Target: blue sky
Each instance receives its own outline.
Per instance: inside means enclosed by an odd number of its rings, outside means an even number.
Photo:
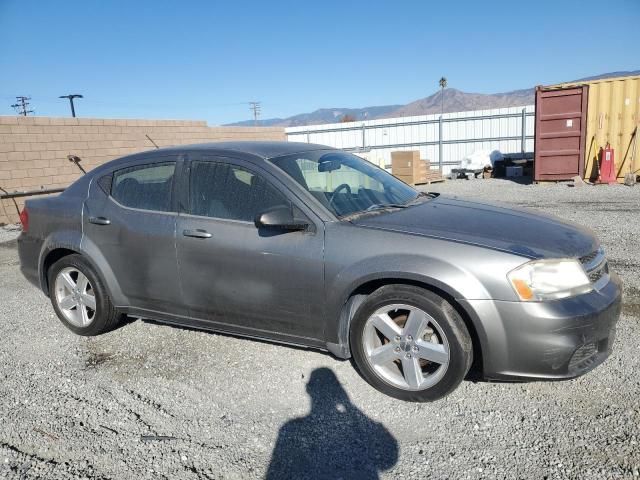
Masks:
[[[57,96],[70,93],[81,93],[86,97],[76,102],[79,117],[203,119],[213,125],[251,118],[247,101],[261,100],[264,118],[283,117],[324,107],[357,107],[408,102],[434,93],[439,78],[446,75],[450,86],[469,92],[494,93],[569,80],[610,71],[639,69],[638,36],[640,28],[640,0],[432,1],[219,1],[104,0],[61,1],[0,0],[0,115],[9,115],[15,95],[29,95],[38,115],[68,116],[68,103]]]

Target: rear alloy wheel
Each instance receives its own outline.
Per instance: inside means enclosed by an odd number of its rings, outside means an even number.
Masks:
[[[73,267],[66,267],[59,271],[56,277],[54,286],[55,294],[55,300],[64,317],[68,322],[77,327],[88,327],[90,323],[94,320],[96,312],[96,300],[93,288],[87,277],[77,269]]]
[[[472,343],[466,326],[457,312],[446,300],[430,291],[407,285],[390,285],[381,288],[372,294],[359,309],[352,323],[351,334],[351,346],[354,360],[364,378],[383,393],[408,401],[433,401],[445,396],[456,388],[469,370],[472,358]]]
[[[92,336],[107,332],[116,328],[122,323],[124,316],[115,309],[106,290],[91,264],[80,255],[74,254],[62,258],[53,264],[48,270],[49,295],[55,311],[62,323],[75,333],[84,336]]]

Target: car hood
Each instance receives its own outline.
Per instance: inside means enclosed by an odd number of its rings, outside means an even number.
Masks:
[[[459,199],[441,195],[431,200],[400,210],[387,211],[383,213],[364,215],[351,221],[355,225],[462,242],[504,251],[531,258],[555,258],[578,257],[591,253],[598,248],[598,241],[589,230],[578,225],[564,221],[552,216],[493,204]]]

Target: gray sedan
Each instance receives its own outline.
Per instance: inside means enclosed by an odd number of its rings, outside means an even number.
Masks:
[[[120,326],[127,315],[169,323],[326,350],[340,358],[351,358],[365,380],[386,394],[408,401],[432,401],[451,393],[469,373],[496,380],[561,379],[579,376],[603,362],[610,354],[621,303],[621,281],[608,267],[605,254],[593,234],[580,226],[524,211],[419,192],[357,156],[319,145],[281,142],[235,142],[175,147],[132,155],[102,165],[75,182],[59,196],[27,201],[21,216],[23,227],[19,245],[22,273],[49,296],[60,321],[78,335],[99,335]]]

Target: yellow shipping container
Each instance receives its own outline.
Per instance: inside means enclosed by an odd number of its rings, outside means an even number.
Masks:
[[[599,150],[609,143],[614,150],[616,171],[618,182],[623,182],[626,174],[632,172],[640,176],[640,139],[635,140],[635,136],[640,136],[640,76],[628,76],[588,81],[567,83],[555,85],[551,88],[561,88],[588,85],[587,118],[587,124],[585,140],[584,175],[587,179],[597,177],[597,163]]]

